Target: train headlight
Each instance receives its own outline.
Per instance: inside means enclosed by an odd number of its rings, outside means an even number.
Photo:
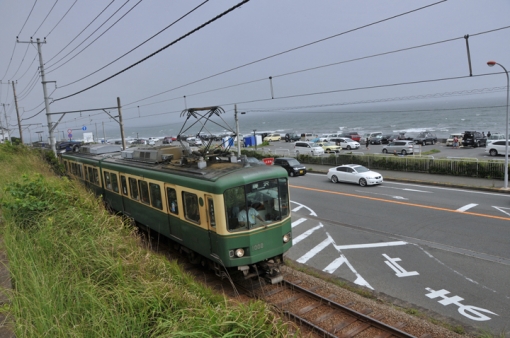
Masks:
[[[291,233],[288,233],[283,236],[283,241],[284,243],[288,243],[290,241],[291,237]]]
[[[235,252],[235,256],[240,258],[243,257],[245,252],[244,251],[242,248],[238,248],[240,249],[236,249]]]

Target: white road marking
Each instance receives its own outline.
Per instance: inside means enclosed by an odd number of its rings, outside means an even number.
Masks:
[[[471,203],[471,204],[466,205],[456,210],[456,211],[463,212],[468,210],[478,205],[478,204]]]
[[[342,254],[342,255],[329,264],[326,268],[323,269],[323,271],[331,274],[339,268],[342,264],[347,262],[347,261],[346,257]]]
[[[306,221],[308,219],[304,218],[301,218],[291,223],[292,227],[293,228],[302,223]]]
[[[435,186],[424,186],[416,184],[404,183],[393,182],[385,181],[385,185],[380,187],[387,187],[387,184],[398,185],[416,186],[417,187],[429,189],[434,190],[444,190],[461,192],[465,193],[476,194],[489,195],[510,198],[510,194],[501,193],[489,192],[470,190],[451,188]]]
[[[416,271],[407,271],[401,266],[397,263],[395,262],[400,262],[401,260],[400,258],[396,257],[397,258],[392,258],[385,254],[381,254],[388,260],[384,261],[396,274],[397,277],[406,277],[418,275],[420,274]]]
[[[415,192],[430,193],[434,193],[430,191],[419,190],[415,189],[403,188],[390,187],[386,186],[380,186],[383,188],[393,189],[400,190]]]
[[[356,192],[360,192],[360,193],[376,195],[384,196],[388,196],[395,199],[404,200],[408,200],[408,199],[401,196],[398,196],[386,194],[375,193],[371,192],[363,191],[356,190]]]
[[[305,205],[294,201],[290,201],[290,203],[296,204],[299,206],[291,210],[294,212],[295,212],[303,208],[307,209],[310,213],[311,216],[317,216],[317,214],[310,208],[305,206]]]
[[[504,207],[500,207],[494,206],[492,207],[509,216],[510,216],[510,212],[508,212],[504,210],[501,209],[509,209],[510,211],[510,208]]]
[[[385,247],[394,246],[407,245],[408,243],[404,241],[396,241],[394,242],[387,242],[379,243],[365,244],[345,245],[335,245],[335,246],[337,250],[356,249],[368,248]]]
[[[329,237],[324,240],[324,241],[317,245],[312,249],[298,259],[297,262],[301,263],[305,263],[325,248],[330,244],[332,243],[332,239]]]
[[[308,230],[302,234],[295,238],[293,238],[293,245],[295,245],[312,234],[314,232],[319,229],[323,227],[322,223],[319,224],[319,225],[313,228]]]

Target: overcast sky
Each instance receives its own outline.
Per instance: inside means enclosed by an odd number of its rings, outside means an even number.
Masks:
[[[332,104],[329,110],[350,109],[348,103],[394,101],[403,98],[442,96],[460,99],[474,97],[457,95],[480,90],[485,97],[506,98],[506,80],[504,74],[486,75],[503,71],[499,66],[489,68],[486,61],[495,60],[510,70],[510,0],[391,1],[251,0],[198,30],[194,30],[237,5],[241,1],[219,0],[204,1],[126,0],[2,0],[0,4],[0,102],[5,106],[12,135],[18,136],[12,84],[7,81],[17,81],[16,88],[23,125],[48,123],[44,108],[37,44],[15,43],[46,38],[46,43],[41,45],[46,77],[48,91],[53,102],[50,106],[51,113],[113,107],[120,97],[126,126],[159,125],[177,122],[184,108],[220,105],[231,115],[236,102],[240,111],[288,113],[295,111],[313,111]],[[104,122],[112,128],[115,124],[105,113],[89,112],[80,114],[66,114],[60,123],[60,128]],[[169,47],[116,76],[90,89],[80,92],[135,64],[171,43]],[[465,35],[469,35],[469,44],[473,78],[470,77]],[[2,125],[5,125],[4,110],[0,107]],[[51,115],[54,123],[60,115]],[[143,43],[162,30],[161,34]]]

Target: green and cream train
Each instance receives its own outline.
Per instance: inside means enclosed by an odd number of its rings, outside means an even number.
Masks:
[[[275,166],[251,166],[246,162],[236,160],[234,156],[225,158],[210,155],[205,161],[202,157],[197,161],[187,161],[185,156],[186,150],[177,146],[169,146],[149,148],[133,148],[122,151],[117,145],[91,145],[81,147],[80,152],[62,153],[62,160],[69,175],[81,180],[90,189],[102,197],[108,207],[135,220],[139,224],[170,238],[186,253],[193,263],[209,263],[219,276],[225,276],[227,271],[231,274],[234,270],[248,278],[262,275],[274,284],[281,280],[280,266],[283,262],[283,254],[292,246],[288,174],[283,168]],[[250,222],[241,222],[248,218]]]

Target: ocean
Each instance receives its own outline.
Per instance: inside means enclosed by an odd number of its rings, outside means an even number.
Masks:
[[[505,130],[506,109],[506,96],[504,97],[455,100],[432,100],[425,102],[411,102],[371,105],[364,105],[303,111],[296,109],[275,110],[270,112],[246,109],[246,114],[238,114],[240,133],[244,135],[252,134],[255,129],[257,133],[266,132],[274,132],[283,134],[289,132],[312,132],[318,134],[348,131],[356,131],[360,134],[379,131],[385,133],[405,132],[409,134],[427,130],[436,133],[437,138],[446,138],[452,133],[464,132],[466,130],[472,130],[504,134]],[[194,135],[199,132],[201,127],[199,123],[187,130],[186,129],[195,119],[191,118],[183,129],[185,118],[181,118],[179,114],[173,114],[165,124],[165,117],[161,116],[158,122],[154,121],[152,125],[147,120],[145,127],[137,119],[125,121],[125,137],[138,138],[174,136],[181,132],[186,135]],[[233,109],[220,115],[224,121],[217,118],[212,120],[220,125],[208,122],[201,132],[219,134],[226,132],[230,128],[235,131],[235,122]],[[95,134],[100,138],[115,139],[121,138],[119,128],[114,129],[96,130]]]

